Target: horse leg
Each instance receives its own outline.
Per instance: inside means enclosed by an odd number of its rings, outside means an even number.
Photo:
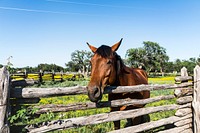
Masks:
[[[115,100],[121,97],[121,94],[109,94],[108,97],[109,102],[110,101]],[[118,121],[113,121],[114,125],[114,128],[115,130],[120,129],[120,120],[116,120]],[[120,109],[120,107],[111,107],[110,110],[110,112],[117,111],[121,110]]]
[[[133,125],[136,125],[141,124],[146,122],[150,122],[150,117],[147,113],[147,115],[140,116],[133,118],[132,117],[132,121]]]
[[[133,118],[132,117],[132,122],[133,126],[136,125],[142,124],[143,123],[151,121],[150,120],[150,118],[148,114],[146,115],[140,116]],[[140,131],[142,132],[138,132],[141,133],[145,133],[145,131]]]
[[[125,126],[126,127],[132,126],[133,124],[132,118],[128,118]]]
[[[132,123],[133,125],[137,125],[142,123],[142,116],[137,116],[139,117],[132,118]]]
[[[145,114],[147,115],[143,115],[142,118],[142,123],[149,122],[150,122],[150,118],[149,114]]]
[[[120,120],[116,121],[113,121],[114,125],[114,128],[115,130],[120,129]]]
[[[120,120],[116,120],[118,121],[113,121],[114,125],[114,128],[115,130],[120,129]],[[117,111],[121,110],[118,108],[120,107],[112,107],[111,109],[110,107],[110,112]]]

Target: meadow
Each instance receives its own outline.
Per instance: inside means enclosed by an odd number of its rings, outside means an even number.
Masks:
[[[67,112],[57,113],[51,113],[42,114],[36,117],[34,113],[38,110],[34,108],[32,108],[28,105],[22,105],[15,114],[10,117],[10,121],[12,125],[21,125],[32,124],[47,121],[59,119],[63,119],[75,117],[86,116],[94,114],[104,113],[110,111],[110,108],[93,109],[87,110],[80,110]],[[99,125],[86,126],[79,128],[65,130],[59,131],[53,131],[53,133],[103,133],[108,132],[114,130],[114,127],[112,122],[106,122],[108,123],[98,124]],[[88,96],[86,95],[73,95],[71,96],[65,96],[46,98],[41,98],[40,102],[36,105],[49,104],[68,104],[72,103],[85,102],[89,101]],[[89,80],[83,80],[83,79],[79,81],[72,81],[56,82],[48,81],[43,84],[42,84],[38,86],[43,88],[50,87],[66,87],[79,85],[80,86],[85,86],[88,84]],[[149,84],[174,84],[174,76],[169,77],[149,78]],[[174,115],[175,111],[164,111],[166,112],[156,113],[150,114],[150,117],[151,121],[158,120],[162,118],[165,118]],[[158,106],[176,103],[175,102],[175,99],[170,99],[172,100],[164,100],[145,105],[147,106],[145,107]],[[151,97],[154,97],[160,95],[169,95],[173,94],[173,90],[160,90],[158,91],[152,91],[151,93]],[[123,128],[126,122],[126,120],[122,120],[121,125],[122,129]],[[104,94],[103,101],[107,101],[108,96]],[[154,132],[154,130],[150,131],[148,132]],[[35,87],[39,85],[37,85],[33,86]]]

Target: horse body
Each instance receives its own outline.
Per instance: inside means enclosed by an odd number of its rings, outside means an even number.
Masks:
[[[136,68],[126,68],[130,71],[129,72],[128,74],[124,73],[126,74],[123,73],[119,75],[119,82],[115,84],[112,85],[115,86],[130,86],[142,84],[148,84],[147,76],[145,72],[143,70]],[[113,100],[122,99],[130,98],[131,99],[145,99],[150,97],[150,92],[148,91],[144,91],[142,92],[128,93],[110,94],[108,95],[109,101]],[[111,112],[114,111],[121,111],[125,110],[141,108],[145,106],[143,105],[129,105],[131,106],[113,107],[111,108]],[[143,119],[143,117],[138,117],[136,118],[128,119],[126,126],[135,125],[142,123]],[[114,121],[115,129],[119,129],[120,127],[120,121]]]
[[[137,68],[132,68],[125,66],[119,55],[115,52],[117,50],[121,43],[122,39],[117,43],[111,47],[107,46],[104,45],[98,48],[96,48],[93,46],[89,44],[88,45],[94,54],[94,55],[91,60],[92,67],[91,74],[91,79],[87,87],[88,91],[88,95],[91,101],[95,102],[99,102],[102,98],[103,93],[104,89],[107,85],[118,86],[130,86],[142,84],[148,84],[148,80],[146,72],[144,70]],[[113,100],[129,98],[134,99],[142,99],[149,98],[150,96],[150,92],[148,91],[142,91],[144,92],[129,93],[113,94],[109,94],[108,96],[109,100]],[[143,107],[145,105],[130,105],[132,106],[113,107],[112,106],[111,111],[115,111],[132,109],[139,108]],[[138,124],[142,122],[142,117],[136,117],[138,118],[128,119],[128,121],[129,125],[133,125]],[[120,121],[114,121],[115,129],[119,129],[120,127]]]
[[[114,84],[111,85],[113,86],[130,86],[144,84],[148,84],[147,76],[145,72],[141,69],[137,68],[127,68],[129,67],[125,68],[129,70],[129,71],[125,73],[121,73],[119,74],[117,82]],[[142,91],[144,92],[130,93],[123,93],[118,95],[122,95],[120,96],[122,97],[114,96],[118,94],[109,94],[110,97],[109,96],[110,100],[122,99],[126,98],[137,99],[142,99],[149,98],[149,91]],[[117,98],[112,98],[112,97],[116,97]],[[114,95],[112,96],[110,96],[110,95]]]

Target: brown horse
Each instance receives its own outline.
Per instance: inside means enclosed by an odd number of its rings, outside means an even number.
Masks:
[[[88,95],[90,100],[97,103],[102,99],[103,91],[104,93],[104,88],[109,85],[112,86],[129,86],[143,84],[148,84],[148,80],[146,72],[141,69],[137,68],[130,68],[124,65],[123,61],[120,57],[116,52],[120,45],[122,41],[122,39],[117,43],[115,44],[111,47],[103,45],[98,48],[95,47],[87,43],[89,47],[94,54],[91,60],[91,67],[92,65],[91,74],[91,79],[87,87],[88,91]],[[123,99],[127,98],[136,99],[142,99],[149,98],[150,96],[150,92],[148,91],[144,91],[142,92],[133,93],[113,94],[109,94],[109,100]],[[143,107],[145,105],[132,105],[130,106],[126,106],[111,108],[111,111],[128,110],[128,109],[139,108]],[[131,125],[135,125],[141,123],[142,121],[142,117],[138,117],[133,119],[128,119],[127,126]],[[115,130],[120,128],[120,121],[114,121]]]

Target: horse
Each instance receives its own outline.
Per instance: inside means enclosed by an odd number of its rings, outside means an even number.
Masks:
[[[148,84],[148,80],[147,73],[143,70],[139,68],[131,68],[126,66],[123,62],[121,58],[116,52],[121,44],[122,40],[121,38],[121,40],[112,46],[103,45],[98,48],[95,47],[91,45],[87,42],[87,44],[92,52],[94,53],[93,57],[91,59],[91,77],[89,82],[87,86],[88,96],[90,100],[90,101],[98,103],[101,101],[104,90],[106,86],[130,86],[142,84]],[[109,94],[108,97],[108,101],[113,100],[129,98],[134,99],[145,99],[150,97],[150,92],[148,91],[144,91],[140,92],[131,93]],[[111,107],[110,111],[119,111],[132,109],[141,108],[145,106],[146,105],[129,105],[131,106]],[[127,126],[135,125],[139,124],[143,122],[143,117],[141,116],[142,117],[131,118],[127,119]],[[114,126],[115,130],[120,128],[120,120],[116,121],[114,121]]]

